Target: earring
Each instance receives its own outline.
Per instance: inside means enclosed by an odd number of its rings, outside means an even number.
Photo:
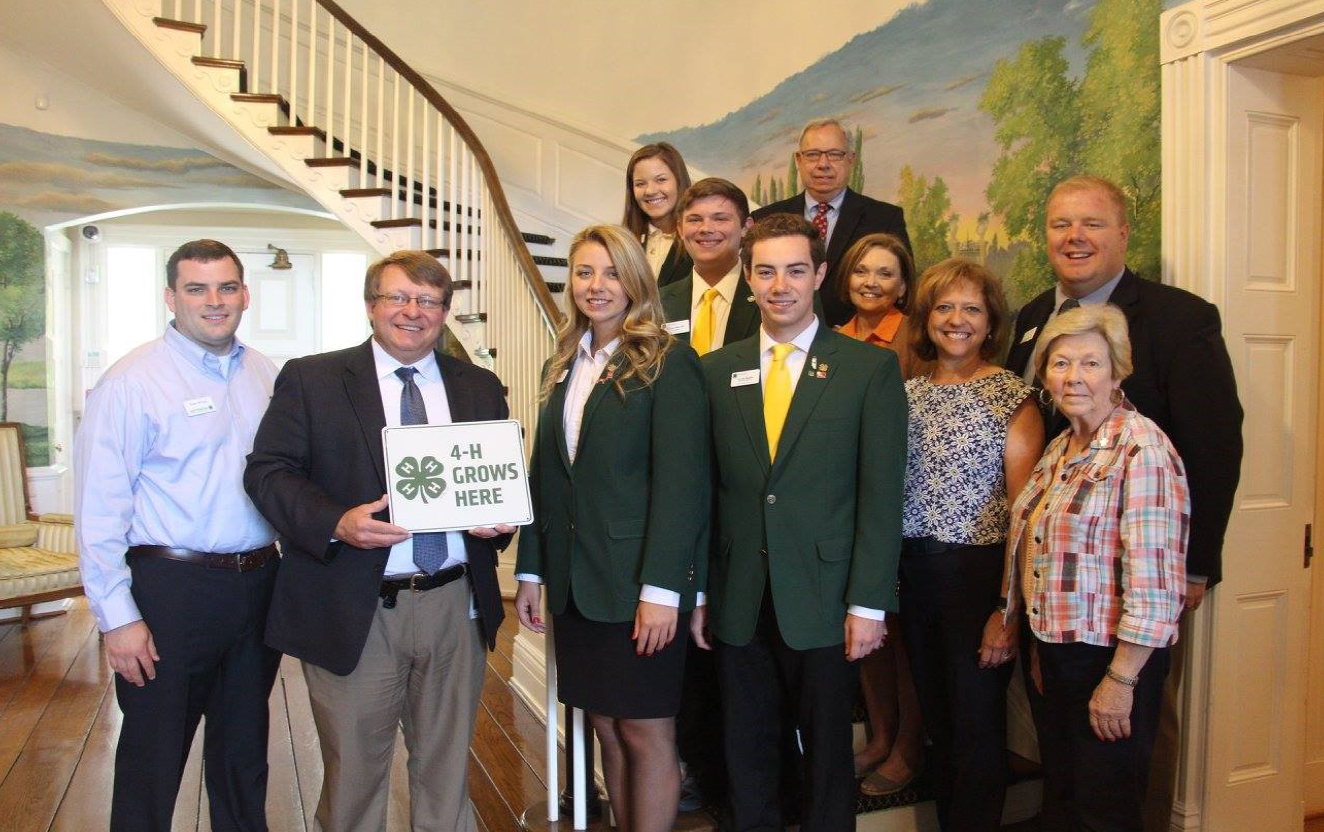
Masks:
[[[1053,404],[1051,395],[1047,389],[1042,387],[1037,389],[1037,397],[1040,403],[1044,407],[1048,407]],[[1047,398],[1045,398],[1045,394],[1049,394]]]
[[[1121,405],[1125,400],[1125,393],[1118,387],[1113,389],[1110,397],[1111,401],[1114,405]]]

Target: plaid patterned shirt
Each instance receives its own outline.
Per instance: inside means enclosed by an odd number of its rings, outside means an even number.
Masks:
[[[1052,440],[1013,506],[1003,593],[1009,599],[1007,616],[1023,601],[1034,634],[1044,642],[1081,642],[1106,646],[1121,640],[1160,648],[1176,642],[1185,589],[1185,564],[1190,518],[1188,487],[1182,462],[1164,432],[1128,404],[1116,408],[1100,427],[1088,447],[1072,459],[1065,459],[1070,430]],[[1019,577],[1024,568],[1032,574]]]

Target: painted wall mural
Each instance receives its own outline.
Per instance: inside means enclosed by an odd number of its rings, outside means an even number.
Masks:
[[[44,227],[105,213],[155,206],[206,204],[274,205],[320,211],[320,207],[305,196],[266,181],[202,151],[99,141],[51,134],[0,123],[0,420],[23,423],[29,465],[40,466],[49,463],[45,301]]]
[[[711,124],[645,133],[638,141],[672,141],[693,165],[736,182],[758,202],[770,202],[798,192],[792,159],[801,126],[814,117],[837,116],[853,131],[859,160],[854,179],[868,195],[902,205],[920,268],[954,254],[983,262],[1002,276],[1017,307],[1053,282],[1043,252],[1043,203],[1054,182],[1075,172],[1092,172],[1119,182],[1130,200],[1132,234],[1129,265],[1151,279],[1159,276],[1160,119],[1158,19],[1163,0],[931,0],[910,6],[883,25],[859,35],[762,96]]]

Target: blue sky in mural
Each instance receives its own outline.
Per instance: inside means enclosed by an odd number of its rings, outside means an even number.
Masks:
[[[996,155],[992,120],[977,107],[992,68],[999,59],[1013,55],[1024,41],[1062,35],[1074,74],[1082,72],[1085,54],[1079,41],[1095,3],[1091,0],[933,0],[904,9],[886,24],[858,36],[762,96],[714,123],[655,132],[637,137],[640,142],[664,140],[674,143],[691,163],[710,174],[726,176],[749,191],[757,174],[784,176],[801,127],[808,119],[832,115],[863,129],[865,191],[876,198],[894,199],[899,168],[908,163],[920,175],[943,177],[951,189],[953,210],[962,215],[965,230],[986,206],[984,192]]]
[[[144,206],[195,203],[232,203],[274,205],[314,210],[322,209],[304,195],[282,188],[201,151],[98,141],[54,135],[0,123],[0,210],[12,211],[38,226],[96,214]]]

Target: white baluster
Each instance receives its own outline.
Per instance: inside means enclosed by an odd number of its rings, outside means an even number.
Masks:
[[[544,636],[546,692],[546,733],[545,742],[547,801],[548,822],[559,822],[558,744],[557,739],[558,717],[557,690],[557,678],[555,660],[555,650],[552,637],[552,622],[547,615],[547,628]]]
[[[369,154],[368,135],[368,106],[369,54],[366,42],[362,48],[362,60],[360,66],[360,99],[360,142],[361,160],[359,184],[361,188],[367,187],[369,172],[367,163]]]
[[[309,0],[309,23],[310,35],[309,39],[306,107],[304,119],[305,125],[311,126],[319,124],[315,110],[319,79],[317,71],[318,42],[317,27],[319,14],[316,0]]]
[[[392,193],[390,218],[394,219],[401,216],[399,207],[401,179],[399,143],[400,133],[400,95],[401,79],[398,72],[392,72],[392,93],[391,98],[392,108],[391,141]]]
[[[575,762],[573,769],[573,829],[578,830],[587,829],[586,806],[586,771],[584,732],[584,712],[578,708],[572,708],[573,718],[572,722],[574,758]]]
[[[258,76],[260,60],[260,12],[261,6],[259,0],[252,0],[252,36],[250,52],[247,60],[248,70],[248,92],[255,92],[259,89],[258,82]]]
[[[436,230],[429,227],[431,182],[430,175],[430,165],[429,124],[433,110],[426,101],[421,101],[420,105],[422,109],[421,184],[421,210],[423,249],[435,248]]]
[[[335,117],[336,89],[334,84],[336,72],[335,54],[336,50],[336,19],[328,14],[327,59],[325,74],[326,108],[325,122],[326,144],[326,156],[333,156],[333,136],[335,132]],[[351,154],[348,142],[344,140],[341,154],[347,157]]]
[[[279,42],[280,0],[272,0],[272,35],[270,55],[270,87],[269,92],[273,94],[279,94],[279,55],[278,48]]]
[[[298,0],[291,0],[290,46],[289,51],[289,125],[297,124],[298,63],[298,56],[297,52],[299,37],[299,4]]]
[[[443,158],[445,131],[445,121],[441,113],[437,111],[436,120],[436,160],[434,177],[435,181],[436,205],[434,216],[437,226],[434,237],[436,248],[446,248],[444,225],[445,220],[444,193]]]
[[[384,59],[379,56],[378,61],[376,108],[376,155],[375,159],[376,169],[376,188],[384,188],[384,160],[383,156],[384,136],[384,109],[385,105],[384,90],[384,79],[386,68]],[[388,216],[393,216],[392,212],[388,209]]]
[[[352,38],[352,33],[349,28],[345,26],[344,37],[344,56],[345,68],[343,76],[343,89],[342,126],[341,137],[345,147],[346,156],[348,155],[351,138],[352,78],[353,61]],[[360,144],[360,171],[366,170],[366,149]]]
[[[412,84],[405,83],[405,92],[408,102],[406,140],[406,152],[407,162],[401,184],[405,187],[405,216],[414,216],[413,208],[415,144],[415,104],[416,96]],[[420,229],[420,246],[425,237],[426,227]]]
[[[450,253],[450,272],[457,280],[460,269],[461,255],[458,249],[458,224],[459,220],[458,197],[458,174],[457,141],[456,131],[453,125],[448,124],[449,144],[449,179],[450,226],[447,236]]]

